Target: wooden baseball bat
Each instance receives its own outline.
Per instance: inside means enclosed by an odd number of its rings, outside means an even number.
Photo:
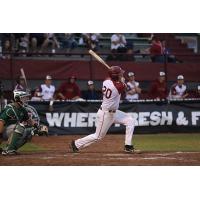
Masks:
[[[21,73],[21,74],[25,82],[26,89],[28,89],[27,79],[26,78],[25,73],[23,69],[23,68],[20,69]]]
[[[98,61],[109,69],[110,69],[110,66],[98,55],[92,50],[90,48],[89,53],[91,55]]]

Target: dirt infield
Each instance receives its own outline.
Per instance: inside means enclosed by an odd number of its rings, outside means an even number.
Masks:
[[[79,136],[62,136],[40,137],[34,137],[31,143],[33,143],[47,149],[43,151],[31,152],[21,152],[20,155],[12,156],[5,157],[1,155],[0,158],[0,165],[6,166],[8,165],[13,166],[48,166],[46,165],[55,166],[113,166],[136,166],[140,165],[145,166],[163,166],[181,166],[179,165],[187,166],[200,165],[200,152],[143,152],[139,154],[128,154],[123,152],[124,135],[107,135],[103,140],[83,150],[79,153],[73,153],[69,152],[68,146],[71,140],[81,137]]]

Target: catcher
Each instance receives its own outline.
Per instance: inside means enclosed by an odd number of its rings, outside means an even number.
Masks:
[[[31,95],[26,92],[22,91],[14,91],[14,102],[7,105],[4,109],[0,115],[0,135],[1,137],[4,130],[5,129],[8,140],[6,148],[1,150],[2,155],[13,155],[17,154],[17,150],[29,141],[30,141],[33,135],[48,135],[48,130],[47,126],[41,125],[40,124],[40,120],[37,111],[31,106],[27,104],[28,101],[30,96]]]

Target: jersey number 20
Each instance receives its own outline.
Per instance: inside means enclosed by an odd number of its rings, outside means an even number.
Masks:
[[[109,99],[111,97],[112,91],[111,89],[107,88],[105,87],[107,86],[103,86],[103,87],[102,91],[106,98]]]

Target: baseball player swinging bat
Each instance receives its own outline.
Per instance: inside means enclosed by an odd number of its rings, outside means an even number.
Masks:
[[[105,61],[92,50],[90,48],[89,53],[91,55],[98,61],[109,69],[111,68]]]
[[[130,153],[136,152],[132,143],[132,138],[134,130],[134,120],[132,116],[123,112],[123,111],[118,110],[120,101],[121,95],[125,90],[126,86],[121,80],[123,76],[124,71],[118,66],[113,66],[111,67],[105,63],[103,59],[99,57],[96,53],[89,49],[89,54],[90,54],[101,63],[109,69],[108,73],[109,77],[108,79],[104,80],[102,88],[103,100],[101,105],[97,113],[97,120],[96,129],[95,133],[89,135],[79,139],[72,141],[70,145],[70,152],[78,152],[82,149],[102,139],[107,133],[109,129],[113,123],[117,123],[122,124],[126,126],[125,136],[124,149],[125,152]]]

